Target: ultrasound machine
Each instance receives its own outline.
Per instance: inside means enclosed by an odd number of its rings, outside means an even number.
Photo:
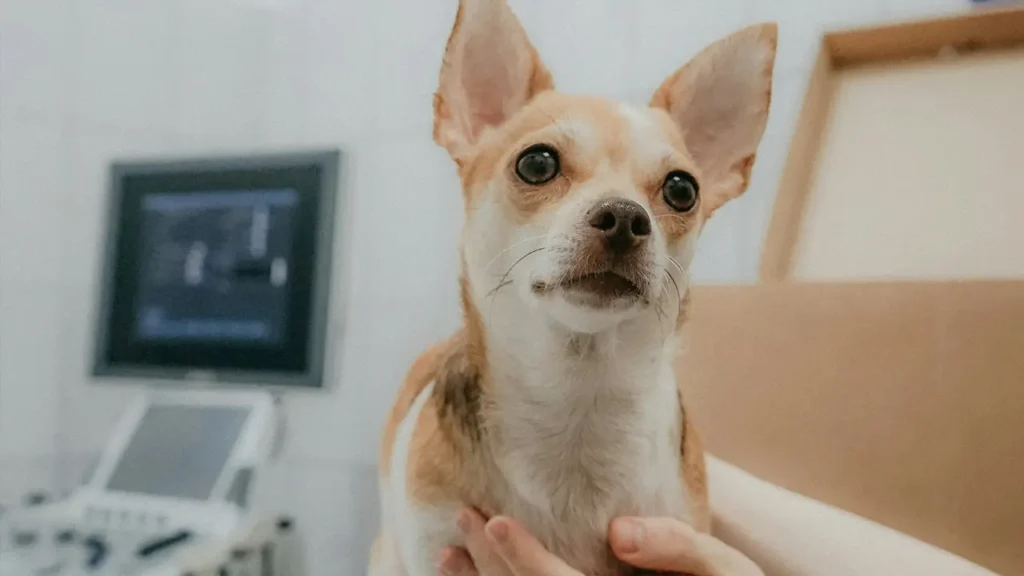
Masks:
[[[277,396],[291,390],[324,388],[324,351],[327,338],[333,228],[341,154],[330,151],[255,157],[115,164],[112,168],[104,281],[98,313],[93,376],[140,385],[139,397],[122,418],[84,483],[62,501],[46,502],[40,497],[0,515],[0,576],[68,575],[127,576],[302,576],[301,546],[293,519],[260,515],[251,505],[251,490],[282,441]]]

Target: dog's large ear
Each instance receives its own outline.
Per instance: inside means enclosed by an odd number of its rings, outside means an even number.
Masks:
[[[447,45],[440,75],[439,87],[434,98],[434,139],[457,159],[466,148],[474,143],[486,128],[500,125],[538,93],[554,88],[550,73],[541,61],[520,23],[504,0],[460,0],[456,20]]]
[[[689,152],[693,155],[703,175],[702,189],[705,209],[709,215],[729,200],[738,196],[747,188],[757,148],[764,131],[768,114],[777,41],[777,25],[762,24],[746,28],[710,45],[663,82],[651,100],[651,106],[665,109],[679,127]]]

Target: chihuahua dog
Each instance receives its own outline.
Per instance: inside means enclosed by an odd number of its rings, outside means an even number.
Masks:
[[[689,301],[688,270],[702,226],[717,209],[746,190],[769,108],[777,32],[775,24],[754,25],[710,45],[661,84],[646,107],[555,92],[552,77],[505,0],[461,0],[445,53],[434,103],[434,139],[452,155],[461,180],[466,220],[462,238],[460,287],[464,321],[460,331],[416,360],[388,417],[380,454],[382,528],[374,546],[369,573],[374,576],[435,575],[435,557],[444,547],[463,545],[454,517],[463,506],[516,518],[553,553],[588,576],[631,574],[609,551],[606,534],[610,519],[625,515],[673,516],[705,532],[710,528],[703,448],[684,407],[672,366]]]

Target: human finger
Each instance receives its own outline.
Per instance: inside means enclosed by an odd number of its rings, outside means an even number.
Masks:
[[[693,574],[697,576],[707,576],[708,571],[696,547],[695,539],[696,531],[688,525],[680,521],[660,518],[618,518],[612,522],[609,533],[609,543],[618,558],[634,566],[656,570],[667,570]]]
[[[545,549],[543,545],[513,520],[503,517],[494,517],[486,523],[487,536],[514,576],[583,576],[570,567],[563,561]]]
[[[511,572],[497,551],[485,532],[486,519],[474,509],[467,508],[459,512],[456,521],[458,527],[465,537],[465,546],[469,556],[477,572],[491,576],[510,576]]]

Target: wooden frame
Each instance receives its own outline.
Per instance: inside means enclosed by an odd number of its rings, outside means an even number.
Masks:
[[[815,174],[819,146],[829,119],[836,71],[856,65],[933,57],[943,50],[951,47],[959,53],[1002,48],[1024,45],[1024,7],[1012,6],[996,8],[981,8],[965,14],[914,22],[828,33],[824,36],[811,76],[779,186],[761,256],[759,275],[761,282],[775,282],[787,280],[790,276],[794,252],[798,242],[803,214]]]

